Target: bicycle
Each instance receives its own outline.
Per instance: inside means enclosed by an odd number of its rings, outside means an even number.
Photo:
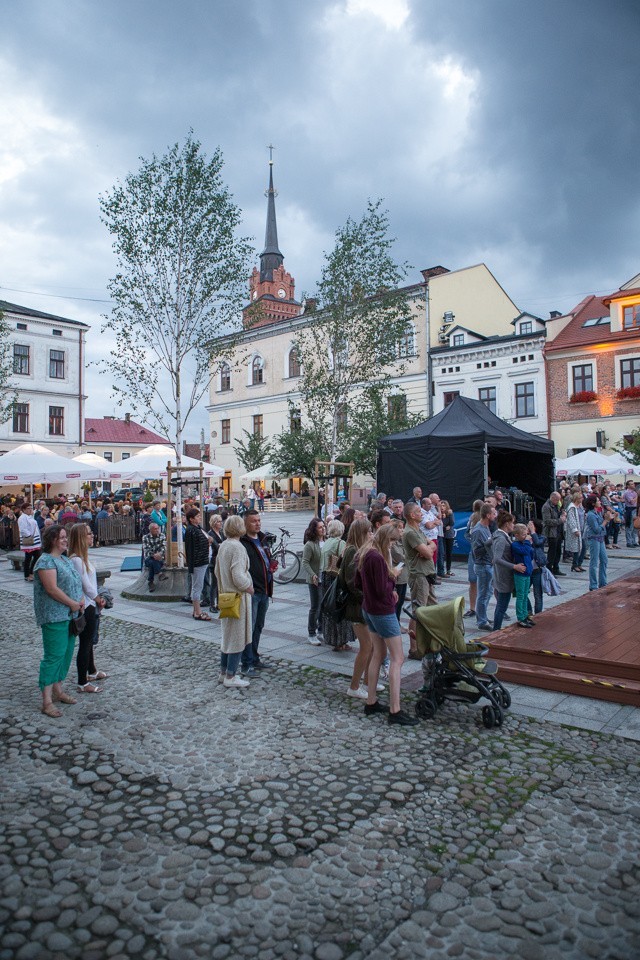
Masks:
[[[281,527],[279,527],[281,534],[279,541],[275,534],[265,534],[268,541],[272,558],[276,563],[277,567],[273,574],[275,582],[282,584],[287,584],[292,582],[297,578],[301,568],[301,562],[299,557],[291,550],[287,549],[287,544],[292,535],[285,529]]]

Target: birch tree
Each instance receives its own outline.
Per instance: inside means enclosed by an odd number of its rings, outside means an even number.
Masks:
[[[14,404],[17,398],[17,393],[11,381],[13,373],[13,364],[12,345],[9,337],[10,329],[1,310],[0,312],[0,424],[5,422],[12,416]]]
[[[401,285],[408,272],[408,265],[395,262],[392,251],[394,239],[389,236],[388,213],[382,209],[382,200],[370,201],[360,221],[349,219],[337,231],[334,249],[326,255],[315,297],[316,309],[310,314],[309,323],[297,333],[297,344],[302,365],[302,375],[296,389],[300,394],[304,426],[311,425],[322,432],[326,443],[327,459],[336,460],[350,442],[349,424],[375,407],[375,402],[390,392],[393,377],[402,375],[413,349],[407,347],[412,309],[407,292]]]
[[[242,216],[222,178],[223,159],[219,148],[208,159],[191,131],[182,145],[177,143],[164,155],[141,160],[140,168],[100,198],[101,219],[112,236],[118,271],[107,286],[114,305],[101,330],[113,343],[102,368],[113,377],[112,389],[119,405],[131,406],[174,444],[178,465],[181,458],[183,430],[227,354],[232,352],[252,256],[250,243],[236,234]],[[181,498],[178,486],[178,510]],[[224,347],[219,341],[225,335]]]

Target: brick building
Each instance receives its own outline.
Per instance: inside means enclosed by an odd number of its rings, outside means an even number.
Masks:
[[[556,442],[556,455],[562,457],[590,448],[613,451],[615,444],[640,426],[640,274],[608,297],[588,296],[569,314],[553,316],[547,323],[547,342],[544,349],[546,364],[550,438]]]

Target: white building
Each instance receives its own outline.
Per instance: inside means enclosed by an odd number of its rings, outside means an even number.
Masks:
[[[548,414],[545,371],[543,352],[546,338],[545,321],[528,314],[521,314],[512,321],[514,333],[505,335],[487,336],[472,329],[456,324],[442,334],[447,343],[432,349],[430,357],[433,397],[433,414],[439,413],[458,395],[484,402],[494,414],[528,432],[544,437],[548,437]]]
[[[9,327],[10,348],[13,359],[13,385],[17,390],[17,400],[11,417],[0,426],[0,453],[5,453],[25,442],[41,443],[64,456],[72,456],[80,452],[84,434],[85,381],[84,376],[85,354],[85,335],[89,327],[83,323],[0,300],[0,308]]]

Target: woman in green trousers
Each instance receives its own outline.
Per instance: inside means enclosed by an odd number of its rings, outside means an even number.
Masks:
[[[76,703],[74,698],[62,690],[62,683],[67,675],[74,652],[75,638],[70,629],[71,620],[84,609],[82,581],[72,564],[63,554],[67,548],[67,533],[61,525],[54,525],[44,530],[42,537],[42,553],[34,568],[34,604],[36,619],[42,631],[44,654],[40,664],[39,685],[42,692],[42,713],[52,718],[61,717],[61,712],[55,705],[54,701],[71,704]]]

